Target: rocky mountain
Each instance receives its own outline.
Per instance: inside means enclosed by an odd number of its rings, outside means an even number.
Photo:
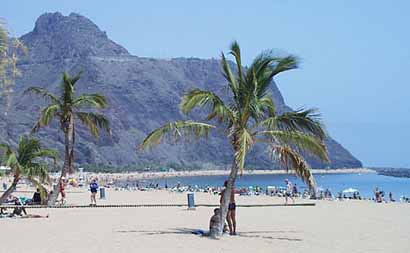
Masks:
[[[16,82],[11,104],[9,108],[1,97],[0,136],[1,141],[17,142],[18,136],[30,130],[37,118],[41,107],[44,103],[38,98],[21,95],[28,86],[37,85],[56,92],[63,70],[75,75],[78,71],[83,70],[83,77],[77,85],[77,92],[98,92],[107,96],[111,106],[105,112],[112,121],[113,137],[103,135],[97,140],[92,138],[88,132],[82,127],[77,128],[75,155],[79,164],[107,164],[115,166],[140,165],[159,165],[197,167],[230,166],[232,158],[232,151],[226,140],[222,137],[223,133],[216,131],[212,133],[208,140],[175,145],[171,143],[164,144],[149,152],[136,152],[136,147],[149,132],[167,122],[179,119],[185,119],[178,107],[181,95],[192,88],[210,89],[222,96],[226,96],[226,83],[221,74],[219,61],[215,59],[177,58],[168,60],[138,57],[130,55],[126,49],[112,41],[90,20],[77,14],[63,15],[59,13],[46,13],[38,18],[33,31],[21,37],[29,52],[26,56],[21,56],[19,67],[23,74]],[[360,167],[361,163],[337,142],[329,138],[327,144],[332,162],[329,167]],[[267,151],[261,146],[257,146],[250,154],[247,162],[250,168],[273,168],[278,167],[271,160]],[[63,149],[63,137],[56,124],[42,130],[38,134],[46,146]],[[272,83],[272,94],[279,110],[284,111],[289,109],[276,85]],[[329,166],[310,159],[312,167],[322,167]],[[203,113],[193,113],[199,118]]]

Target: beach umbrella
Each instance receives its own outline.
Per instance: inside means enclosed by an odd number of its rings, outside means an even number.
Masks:
[[[352,193],[359,192],[357,189],[349,188],[346,189],[341,192],[344,193]]]
[[[317,192],[325,191],[325,189],[321,187],[317,187]]]

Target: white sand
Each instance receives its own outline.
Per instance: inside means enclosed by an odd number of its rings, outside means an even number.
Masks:
[[[354,201],[340,202],[318,201],[315,207],[238,208],[238,236],[225,236],[220,240],[214,240],[191,234],[190,230],[199,229],[206,230],[213,208],[198,208],[194,211],[188,211],[184,208],[108,208],[64,209],[29,209],[30,214],[51,214],[49,219],[0,219],[0,253],[90,252],[226,252],[354,252],[410,252],[409,234],[410,230],[410,204],[377,204],[366,201]],[[108,199],[99,204],[120,203],[186,203],[186,194],[170,193],[164,191],[148,192],[117,192],[110,190],[107,194]],[[283,203],[282,199],[264,196],[247,197],[237,196],[237,204]],[[68,193],[68,202],[82,204],[89,202],[89,194],[83,190],[83,193]],[[218,203],[218,196],[195,193],[196,203]]]

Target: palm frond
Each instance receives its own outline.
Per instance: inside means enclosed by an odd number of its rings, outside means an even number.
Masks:
[[[105,97],[105,96],[98,94],[84,94],[74,99],[73,104],[73,106],[78,108],[86,106],[95,108],[100,109],[106,108],[108,105],[107,101]]]
[[[30,179],[39,178],[40,180],[40,182],[46,182],[50,180],[47,166],[44,164],[33,164],[30,166],[28,166],[25,168],[24,175]]]
[[[148,149],[160,144],[163,141],[164,137],[168,137],[176,142],[184,138],[188,140],[194,137],[194,138],[207,137],[210,130],[216,127],[205,123],[190,121],[179,121],[168,123],[160,127],[153,131],[145,138],[139,148],[143,150]]]
[[[53,118],[60,113],[61,109],[60,105],[58,104],[50,104],[42,110],[40,114],[40,118],[36,123],[32,129],[32,133],[36,132],[42,127],[49,125]]]
[[[251,134],[248,130],[244,128],[245,129],[239,129],[235,134],[234,132],[235,137],[233,141],[233,144],[235,148],[235,159],[241,173],[243,173],[247,153],[249,152],[252,147],[254,143],[254,140]]]
[[[277,62],[272,71],[272,76],[275,76],[280,73],[294,69],[298,68],[299,63],[299,59],[295,56],[291,55],[288,56],[283,58],[278,59]]]
[[[278,130],[269,130],[267,131],[260,131],[254,134],[257,136],[263,136],[267,138],[269,143],[274,143],[285,146],[291,146],[297,148],[301,152],[307,152],[316,156],[320,159],[329,163],[329,159],[326,147],[321,140],[313,136],[305,134],[300,132],[294,131],[293,132]]]
[[[10,146],[9,145],[5,143],[1,143],[0,145],[0,149],[4,150],[3,151],[2,162],[5,166],[10,167],[13,171],[19,170],[20,166],[17,156]]]
[[[24,135],[20,137],[17,151],[18,155],[18,159],[19,163],[23,166],[30,163],[35,157],[33,154],[40,151],[41,149],[41,145],[38,139],[28,137]]]
[[[3,158],[5,166],[9,167],[15,172],[20,170],[20,163],[19,163],[17,155],[13,152],[11,152]]]
[[[65,105],[69,105],[73,104],[74,90],[74,86],[72,82],[72,80],[68,73],[64,72],[61,84],[61,88],[62,92],[61,96],[62,104]]]
[[[255,128],[260,123],[258,122],[266,120],[267,117],[274,117],[276,112],[275,109],[275,105],[271,97],[267,95],[266,95],[261,98],[256,97],[258,96],[253,96],[250,98],[250,102],[248,106],[249,108],[249,112],[251,116],[257,124],[255,124]]]
[[[287,112],[279,116],[269,118],[262,122],[261,121],[261,125],[269,129],[277,129],[289,131],[300,131],[317,137],[322,140],[326,138],[326,133],[322,124],[320,120],[320,116],[315,109],[309,109],[305,110],[301,109],[296,111],[291,112]]]
[[[248,85],[252,85],[252,88],[256,90],[256,94],[259,98],[264,96],[268,91],[274,77],[278,74],[282,72],[298,68],[298,59],[294,56],[279,57],[275,55],[274,51],[270,50],[266,50],[256,57],[250,66],[247,72],[247,81]]]
[[[33,159],[36,158],[49,158],[53,160],[55,164],[58,157],[58,151],[57,151],[53,149],[42,149],[38,151],[33,153]]]
[[[111,134],[110,123],[109,121],[104,115],[96,113],[90,112],[76,112],[75,114],[85,126],[87,126],[92,134],[96,137],[100,136],[99,135],[99,129],[101,129],[105,130],[110,134]]]
[[[241,53],[239,45],[236,40],[231,44],[230,49],[230,54],[234,56],[237,67],[237,71],[238,81],[239,83],[243,82],[243,75],[241,59]]]
[[[45,100],[49,100],[53,103],[56,104],[60,104],[60,102],[57,96],[53,94],[45,89],[40,87],[30,87],[24,91],[24,95],[32,93],[32,94],[36,94],[42,96]]]
[[[42,183],[49,179],[47,167],[46,164],[39,164],[34,160],[44,158],[49,158],[53,159],[55,164],[57,157],[57,151],[49,149],[42,149],[40,143],[37,139],[28,136],[23,135],[19,139],[18,147],[15,153],[8,144],[0,144],[0,148],[5,150],[5,154],[3,159],[6,166],[12,168],[15,177],[19,178],[22,176],[28,177],[31,180],[35,180],[36,177],[40,179]]]
[[[286,170],[291,170],[295,171],[296,175],[302,179],[309,187],[309,189],[316,190],[316,185],[313,174],[312,174],[310,166],[308,164],[301,155],[294,151],[288,146],[283,146],[274,145],[272,148],[272,155],[280,162],[282,166],[284,166]]]
[[[75,86],[76,82],[82,77],[83,71],[79,71],[75,76],[70,78],[71,85],[74,86]]]
[[[4,156],[7,156],[11,154],[12,152],[13,154],[12,148],[10,147],[11,146],[5,143],[0,143],[0,150],[1,148],[4,152]]]
[[[271,97],[265,96],[258,100],[259,105],[266,114],[270,117],[274,116],[276,114],[275,105]]]
[[[222,52],[221,57],[222,73],[225,78],[228,82],[228,84],[230,88],[234,98],[234,100],[237,100],[238,94],[238,84],[234,75],[226,59],[224,54]]]
[[[272,64],[278,59],[272,55],[272,51],[264,51],[259,55],[255,58],[249,67],[246,74],[246,80],[247,86],[252,92],[254,96],[261,97],[266,94],[269,86],[272,81],[273,76],[271,76],[272,68]]]
[[[8,35],[7,31],[4,26],[2,22],[0,22],[0,60],[7,51],[8,45]]]
[[[207,117],[207,120],[211,120],[215,118],[220,122],[227,122],[231,124],[234,120],[234,115],[230,108],[227,107],[224,103],[217,95],[212,92],[208,91],[204,91],[199,89],[194,89],[183,96],[180,106],[181,109],[184,114],[188,114],[190,112],[196,107],[202,107],[209,106],[211,107],[210,112]]]

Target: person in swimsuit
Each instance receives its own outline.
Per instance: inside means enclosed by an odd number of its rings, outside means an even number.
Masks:
[[[90,184],[91,198],[91,204],[89,205],[93,205],[96,206],[96,195],[98,190],[98,186],[99,187],[97,182],[94,178]]]
[[[65,202],[66,195],[65,190],[65,177],[62,177],[60,181],[59,193],[61,194],[61,204],[64,204]]]
[[[229,228],[230,234],[231,235],[236,235],[236,212],[235,193],[235,189],[233,186],[228,207],[227,220]],[[223,203],[224,193],[226,189],[228,181],[225,181],[224,184],[225,189],[223,191],[222,189],[220,203]]]
[[[288,204],[288,198],[291,198],[294,205],[295,201],[295,200],[292,193],[293,191],[293,186],[291,182],[287,179],[285,179],[286,188],[285,197],[285,204]]]

